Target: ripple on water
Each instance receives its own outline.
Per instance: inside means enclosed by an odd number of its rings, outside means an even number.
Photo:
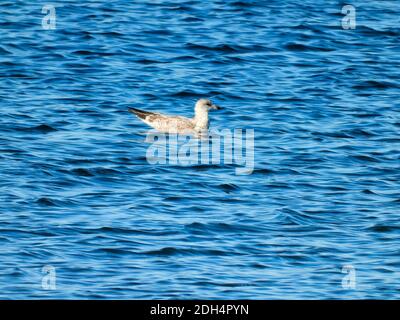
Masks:
[[[358,21],[356,30],[342,30],[341,4],[325,0],[323,10],[312,10],[317,2],[310,0],[281,2],[271,1],[133,1],[111,0],[102,4],[57,6],[57,30],[42,30],[38,3],[7,1],[2,4],[0,59],[0,228],[0,265],[4,271],[0,284],[0,298],[165,299],[199,298],[226,299],[394,299],[399,297],[398,257],[400,244],[399,107],[399,46],[398,5],[393,1],[364,2],[362,8],[364,17],[373,17],[371,21]],[[126,111],[129,106],[192,117],[194,102],[201,97],[209,97],[225,109],[210,113],[211,129],[255,128],[254,171],[248,175],[235,175],[236,163],[179,165],[170,163],[152,164],[146,126]],[[59,291],[39,290],[44,264],[56,267]],[[355,266],[357,274],[357,289],[344,292],[340,284],[344,265]]]

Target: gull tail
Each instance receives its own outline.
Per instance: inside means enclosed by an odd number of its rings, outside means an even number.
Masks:
[[[134,114],[141,119],[145,120],[146,117],[152,114],[153,113],[142,110],[134,108],[128,108],[128,111]]]

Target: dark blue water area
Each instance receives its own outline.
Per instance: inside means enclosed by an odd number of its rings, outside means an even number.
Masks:
[[[56,30],[47,30],[42,27],[44,1],[5,1],[0,2],[0,298],[165,299],[331,299],[400,298],[400,1],[353,1],[349,3],[335,0],[269,1],[238,0],[100,1],[51,1],[56,9]],[[254,172],[246,175],[235,174],[236,164],[151,164],[146,156],[149,144],[144,141],[148,127],[127,111],[128,106],[191,117],[195,101],[201,97],[210,98],[225,109],[210,114],[212,130],[255,129]],[[356,29],[342,29],[343,5],[352,4],[356,10]],[[46,265],[55,270],[56,288],[46,286]]]

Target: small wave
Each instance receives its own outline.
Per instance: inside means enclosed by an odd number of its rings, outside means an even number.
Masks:
[[[328,52],[336,50],[334,48],[324,47],[319,47],[307,45],[299,43],[290,43],[285,45],[285,48],[291,51],[315,51]]]
[[[400,230],[400,226],[390,225],[392,226],[388,225],[377,224],[373,226],[368,228],[368,230],[375,232],[382,233],[389,233],[391,232]]]
[[[361,155],[362,154],[358,155],[353,155],[352,158],[358,160],[362,162],[379,162],[379,160],[373,157],[365,155]]]
[[[189,90],[180,90],[182,91],[175,92],[170,95],[170,96],[175,97],[182,97],[199,98],[205,95],[203,93],[199,93]]]
[[[226,193],[228,193],[228,194],[232,192],[240,189],[237,185],[233,184],[222,184],[217,187],[222,190]]]
[[[11,54],[13,53],[9,51],[2,46],[0,46],[0,54],[6,54],[4,55]]]
[[[16,130],[25,132],[34,133],[40,133],[45,134],[53,132],[58,131],[57,129],[45,124],[44,124],[32,127],[17,128]]]
[[[242,45],[220,44],[212,46],[208,46],[199,44],[191,43],[190,42],[186,44],[186,48],[193,50],[206,51],[216,52],[227,53],[251,52],[257,52],[264,51],[265,47],[255,44],[257,45],[250,45],[246,46]]]
[[[353,137],[352,136],[343,132],[311,132],[312,135],[317,136],[323,137],[340,138],[345,138],[349,139]]]
[[[240,1],[235,1],[229,4],[234,7],[245,7],[252,6],[257,4],[257,2],[252,0],[244,1],[242,1],[238,0]]]
[[[188,16],[190,17],[185,17],[183,20],[183,21],[188,22],[203,22],[206,20],[201,18],[202,17]]]
[[[376,136],[376,134],[370,131],[363,129],[356,128],[354,129],[347,130],[343,132],[345,135],[349,135],[349,136],[354,138],[359,137],[371,137]]]
[[[38,204],[45,206],[56,206],[56,204],[53,200],[49,198],[44,197],[39,199],[35,202]]]
[[[165,63],[167,62],[162,62],[157,60],[147,59],[141,59],[134,61],[139,64],[147,65],[156,64]]]
[[[125,255],[134,253],[132,251],[118,248],[99,248],[92,251],[90,252],[97,253],[103,253],[117,255]]]
[[[109,52],[98,52],[86,50],[75,50],[77,51],[73,51],[72,54],[83,56],[89,56],[87,57],[94,56],[104,56],[104,57],[117,55],[117,53]]]
[[[400,29],[399,28],[395,28],[383,29],[381,30],[375,29],[369,26],[363,25],[359,25],[361,26],[357,26],[357,32],[358,32],[363,35],[372,36],[380,36],[395,37],[399,37],[400,33]]]
[[[71,173],[78,176],[86,177],[103,176],[116,175],[121,174],[121,172],[117,170],[109,168],[98,167],[96,168],[92,168],[88,169],[84,168],[76,168],[71,170]]]
[[[225,251],[215,249],[203,248],[182,248],[168,247],[164,247],[164,248],[156,250],[152,250],[143,252],[143,254],[148,255],[161,256],[165,256],[186,255],[184,256],[191,255],[204,255],[219,256],[223,256],[232,255],[233,253]]]
[[[88,170],[83,168],[77,168],[70,171],[75,175],[85,177],[92,177],[95,175],[93,174]]]
[[[194,222],[189,224],[184,227],[188,232],[198,234],[207,234],[214,233],[218,234],[225,233],[234,233],[236,234],[244,232],[253,233],[261,233],[266,231],[262,226],[254,225],[239,224],[237,223],[233,224],[220,222],[214,223],[206,223]]]
[[[367,80],[369,81],[365,81],[360,84],[355,85],[351,88],[358,90],[378,89],[384,90],[385,89],[395,88],[399,88],[399,85],[395,83],[387,81],[381,81],[371,80]]]
[[[155,35],[159,35],[168,36],[173,34],[173,32],[167,29],[153,29],[149,30],[143,30],[142,33],[144,34]]]

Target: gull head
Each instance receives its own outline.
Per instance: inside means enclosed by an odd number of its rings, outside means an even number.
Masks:
[[[195,111],[196,113],[201,112],[207,112],[210,110],[217,110],[221,109],[220,107],[212,103],[211,100],[205,99],[199,99],[196,104],[195,107]]]

